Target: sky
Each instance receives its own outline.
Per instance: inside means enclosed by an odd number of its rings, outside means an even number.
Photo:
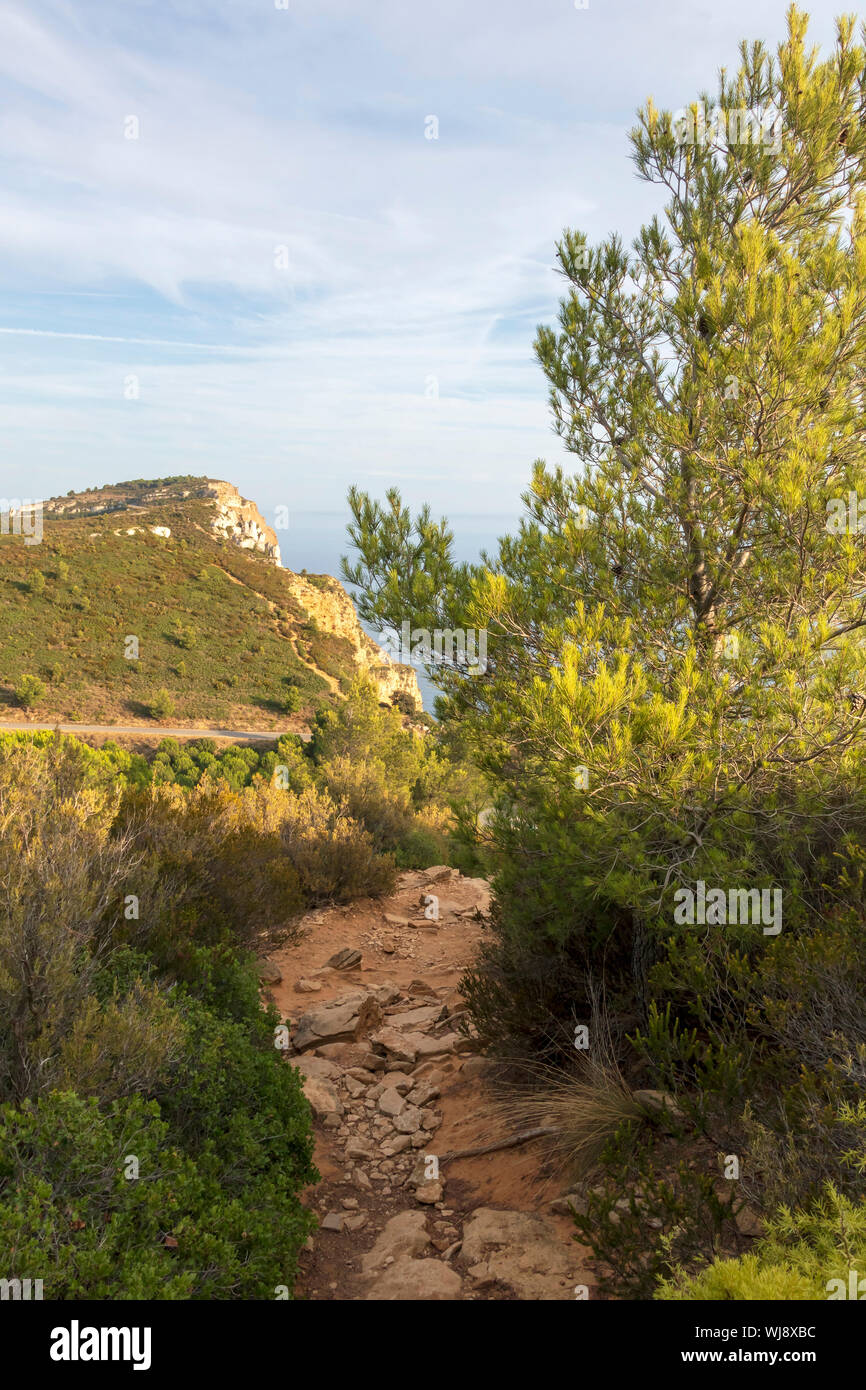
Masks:
[[[675,111],[715,85],[719,65],[735,66],[739,38],[782,40],[787,0],[590,0],[584,9],[566,0],[141,0],[0,0],[0,497],[46,497],[108,482],[189,472],[227,479],[268,512],[340,509],[352,482],[377,495],[395,483],[414,507],[428,500],[437,514],[513,515],[535,459],[566,461],[549,419],[546,382],[532,350],[537,324],[553,322],[563,284],[555,269],[555,241],[567,225],[585,231],[592,243],[616,230],[629,241],[662,200],[634,175],[627,135],[645,98]],[[824,0],[811,6],[814,39],[831,42],[833,9]]]

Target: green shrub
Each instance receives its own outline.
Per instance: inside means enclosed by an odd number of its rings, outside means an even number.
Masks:
[[[653,1159],[653,1139],[643,1134],[636,1136],[628,1128],[609,1147],[605,1175],[600,1185],[589,1193],[585,1211],[573,1217],[580,1240],[588,1245],[604,1269],[598,1283],[603,1292],[618,1298],[644,1299],[652,1297],[659,1279],[671,1274],[679,1266],[701,1262],[718,1250],[724,1237],[734,1238],[735,1184],[730,1183],[730,1194],[722,1199],[716,1190],[720,1179],[712,1170],[693,1167],[685,1159],[676,1162],[670,1171],[660,1171]]]
[[[40,702],[46,693],[46,688],[44,684],[38,677],[29,674],[22,676],[14,691],[19,705],[23,708],[27,709],[31,708]]]
[[[401,691],[396,691],[392,697],[392,707],[396,709],[402,714],[409,717],[416,717],[419,712],[414,697],[407,692]]]
[[[146,927],[137,930],[135,923],[128,924],[127,935],[132,942],[145,941],[150,952],[181,978],[191,979],[196,969],[195,948],[219,944],[264,949],[265,943],[289,940],[307,902],[301,877],[284,847],[282,828],[291,799],[268,786],[233,790],[224,779],[204,777],[189,791],[174,783],[156,783],[142,792],[126,791],[119,811],[118,826],[129,838],[132,851],[142,859],[136,875],[142,897],[151,903]]]
[[[279,1116],[287,1125],[284,1164],[264,1156],[258,1173],[251,1164],[261,1133],[248,1098],[245,1111],[235,1110],[232,1138],[245,1157],[221,1170],[217,1155],[206,1151],[196,1159],[184,1153],[156,1103],[136,1096],[106,1106],[59,1091],[22,1107],[0,1106],[0,1242],[12,1255],[7,1277],[43,1279],[45,1298],[55,1300],[218,1299],[273,1298],[278,1285],[292,1287],[299,1250],[314,1223],[295,1193],[316,1175],[295,1136],[304,1124],[306,1106],[286,1067],[285,1090],[294,1092],[296,1111]]]
[[[0,1087],[0,1240],[13,1261],[6,1277],[43,1278],[47,1299],[272,1299],[279,1288],[291,1293],[299,1252],[314,1221],[300,1202],[300,1189],[315,1181],[309,1111],[297,1073],[274,1046],[276,1011],[262,1009],[254,953],[272,921],[304,904],[277,829],[288,798],[266,788],[236,793],[209,780],[196,791],[139,785],[144,760],[108,744],[100,753],[72,739],[41,733],[0,736]],[[132,890],[137,911],[127,914]]]
[[[446,861],[448,856],[444,837],[421,825],[416,825],[405,831],[397,843],[394,853],[396,865],[400,870],[423,868]]]
[[[161,719],[172,716],[175,712],[174,700],[170,692],[163,687],[155,694],[150,702],[149,711],[152,718]]]
[[[175,627],[174,634],[175,642],[179,647],[190,650],[197,646],[197,636],[195,630],[191,627],[177,623]]]
[[[280,833],[287,860],[297,873],[305,895],[312,903],[344,902],[361,895],[375,896],[387,893],[393,889],[396,873],[393,859],[376,853],[371,836],[325,793],[310,787],[299,795],[286,799]]]

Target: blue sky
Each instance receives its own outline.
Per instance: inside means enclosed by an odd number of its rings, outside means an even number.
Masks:
[[[532,355],[535,326],[554,317],[561,285],[553,268],[554,241],[566,224],[595,240],[617,229],[629,239],[657,204],[657,195],[634,177],[626,135],[644,98],[675,109],[714,85],[719,64],[735,65],[739,37],[782,39],[786,0],[593,0],[581,11],[572,0],[441,0],[433,5],[384,0],[226,0],[0,0],[0,158],[4,195],[0,209],[0,495],[37,497],[122,479],[191,472],[229,479],[268,509],[338,509],[351,482],[378,493],[395,481],[413,504],[429,499],[438,512],[512,514],[535,457],[563,458],[549,425],[544,378]],[[833,9],[812,5],[814,39],[831,40]],[[439,139],[425,138],[435,115]]]

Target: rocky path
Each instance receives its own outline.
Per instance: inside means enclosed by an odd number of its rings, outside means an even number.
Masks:
[[[283,1016],[293,1021],[291,1063],[300,1069],[314,1114],[317,1162],[323,1181],[307,1195],[321,1222],[303,1257],[299,1295],[315,1300],[559,1300],[575,1298],[575,1286],[595,1284],[569,1219],[560,1212],[562,1183],[542,1175],[543,1159],[536,1145],[451,1160],[448,1154],[507,1137],[491,1104],[488,1065],[460,1026],[463,1004],[455,986],[477,948],[490,902],[486,883],[440,866],[404,874],[393,897],[310,914],[302,944],[274,953],[261,972]]]

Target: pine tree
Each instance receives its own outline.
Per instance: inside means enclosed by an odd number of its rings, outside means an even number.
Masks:
[[[518,535],[502,539],[496,559],[458,572],[427,514],[413,541],[407,518],[383,550],[381,516],[362,494],[352,498],[360,563],[346,576],[363,587],[361,615],[383,623],[485,627],[489,631],[487,671],[471,679],[458,669],[438,668],[443,718],[456,720],[499,792],[494,831],[504,856],[499,890],[512,927],[567,940],[583,912],[594,918],[597,941],[629,924],[634,983],[644,990],[650,928],[670,929],[673,890],[720,873],[732,886],[783,881],[791,912],[863,815],[856,790],[862,769],[866,678],[866,565],[856,509],[866,492],[864,369],[866,362],[866,50],[855,42],[853,19],[839,20],[835,48],[825,60],[807,46],[807,17],[792,6],[786,39],[773,56],[762,44],[742,45],[739,71],[678,116],[647,103],[630,138],[638,176],[668,191],[666,213],[642,228],[629,251],[616,235],[593,247],[581,232],[566,230],[556,250],[566,288],[556,328],[541,327],[536,343],[557,431],[577,462],[575,475],[536,462]],[[417,576],[435,530],[427,591]]]

